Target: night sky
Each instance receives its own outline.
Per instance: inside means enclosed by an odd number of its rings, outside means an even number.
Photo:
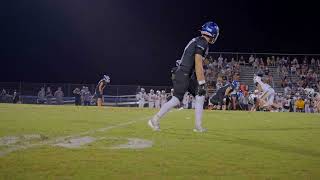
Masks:
[[[103,74],[109,74],[113,84],[121,85],[130,84],[155,85],[170,85],[170,70],[175,64],[176,59],[180,58],[183,50],[188,41],[198,35],[198,30],[205,21],[213,20],[219,25],[221,32],[217,43],[211,47],[211,51],[266,52],[301,53],[320,53],[320,14],[317,4],[306,1],[300,1],[296,3],[289,1],[280,3],[276,1],[247,1],[243,0],[231,1],[220,0],[184,1],[152,0],[106,0],[102,1],[90,0],[23,0],[19,1],[1,1],[0,12],[1,23],[0,34],[0,58],[1,62],[0,75],[0,81],[13,82],[17,81],[34,82],[55,82],[96,83]]]

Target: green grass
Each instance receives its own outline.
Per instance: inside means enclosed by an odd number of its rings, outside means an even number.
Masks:
[[[16,151],[0,157],[0,179],[141,179],[280,179],[320,179],[320,114],[281,113],[206,111],[204,115],[204,125],[209,131],[201,135],[192,131],[194,124],[193,120],[194,114],[193,110],[172,111],[161,122],[162,132],[152,132],[146,124],[148,118],[155,114],[156,110],[129,108],[109,108],[58,106],[10,105],[0,104],[0,137],[11,136],[21,136],[25,134],[41,134],[44,138],[31,143],[39,143],[61,137],[91,131],[84,136],[101,137],[105,138],[84,146],[78,149],[67,149],[46,144]],[[126,138],[139,138],[153,141],[154,145],[150,148],[137,150],[129,149],[109,149],[111,146],[126,143]],[[115,127],[106,131],[93,131],[98,129],[111,126]],[[0,152],[6,150],[8,146],[0,146]],[[127,122],[133,123],[122,126],[117,126]]]

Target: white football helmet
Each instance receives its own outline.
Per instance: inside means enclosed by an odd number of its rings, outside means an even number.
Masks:
[[[108,75],[104,75],[103,78],[107,83],[110,83],[111,80],[109,76]]]

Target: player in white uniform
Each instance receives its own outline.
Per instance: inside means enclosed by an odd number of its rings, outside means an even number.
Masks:
[[[259,105],[259,106],[263,108],[267,108],[268,110],[272,110],[272,106],[278,108],[280,108],[275,104],[274,103],[275,92],[274,90],[270,85],[263,82],[262,81],[260,76],[255,76],[254,79],[254,81],[257,85],[258,89],[262,94],[258,97]]]
[[[147,99],[147,95],[144,88],[141,88],[140,92],[136,95],[136,99],[137,99],[139,104],[139,108],[143,108],[145,104],[145,100]]]
[[[160,108],[160,100],[161,96],[160,98],[161,94],[161,93],[158,89],[156,92],[155,101],[155,108]]]
[[[155,106],[156,94],[155,94],[153,89],[151,89],[149,95],[148,93],[148,98],[149,108],[154,108]]]
[[[162,90],[161,93],[160,98],[161,108],[167,101],[167,96],[165,90]]]

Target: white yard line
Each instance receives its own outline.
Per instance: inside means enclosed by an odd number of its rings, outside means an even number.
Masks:
[[[92,134],[94,134],[98,132],[104,132],[108,131],[112,129],[115,129],[131,125],[132,124],[137,123],[141,121],[145,121],[149,119],[151,117],[146,117],[142,118],[130,121],[124,123],[120,123],[115,125],[105,127],[94,130],[91,130],[76,134],[60,137],[55,138],[51,140],[46,140],[42,142],[33,144],[20,145],[14,146],[4,150],[0,151],[0,157],[2,157],[12,152],[18,151],[21,150],[25,150],[31,148],[37,147],[45,145],[51,145],[59,143],[65,141],[65,140],[81,136]]]

